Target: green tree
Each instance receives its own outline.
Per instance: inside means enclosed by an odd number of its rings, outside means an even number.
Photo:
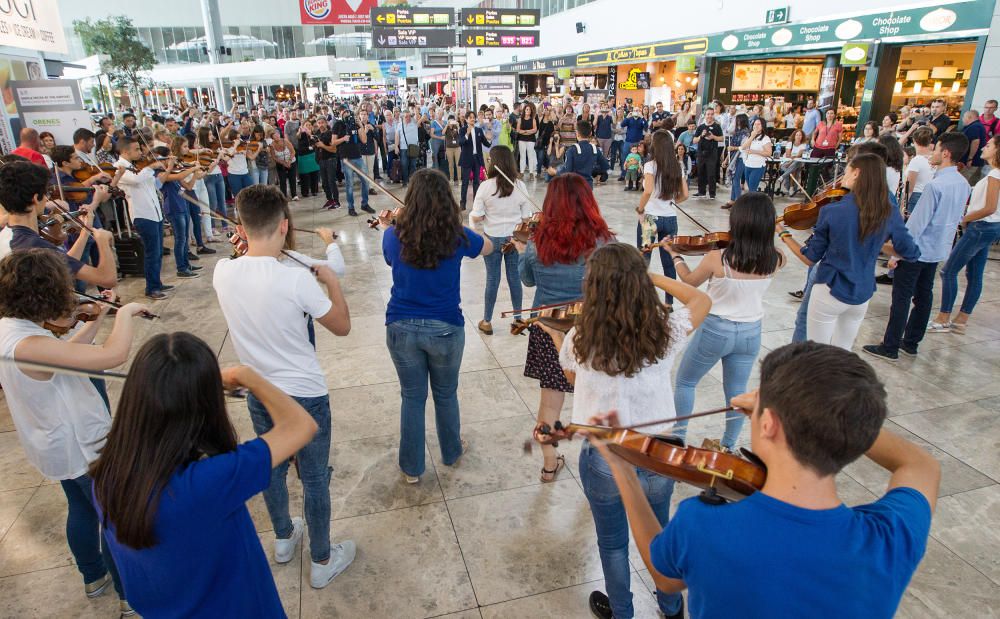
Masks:
[[[143,73],[152,69],[156,62],[153,52],[139,39],[137,30],[129,17],[121,15],[93,21],[89,19],[75,20],[73,24],[74,30],[81,40],[87,53],[105,56],[102,60],[101,69],[107,75],[114,86],[128,90],[133,95],[133,99],[141,113],[142,94],[143,88],[150,87],[152,83]]]

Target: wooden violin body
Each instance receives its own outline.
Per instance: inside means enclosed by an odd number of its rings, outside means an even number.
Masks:
[[[704,235],[688,236],[679,235],[670,238],[669,243],[672,249],[679,254],[691,256],[702,255],[715,250],[724,249],[730,244],[731,240],[730,232],[713,232]],[[642,253],[648,253],[660,245],[652,244],[642,247]]]
[[[582,315],[583,301],[578,301],[560,306],[541,309],[535,311],[533,316],[523,319],[518,323],[514,323],[511,327],[511,334],[516,335],[520,334],[535,322],[541,322],[547,326],[562,332],[567,332],[575,325],[577,317]]]
[[[70,234],[79,233],[80,229],[74,222],[64,215],[58,213],[54,216],[39,216],[38,224],[39,235],[45,240],[57,246],[63,246]],[[72,211],[69,214],[75,217],[80,215],[83,211]]]
[[[386,226],[395,225],[397,219],[401,213],[403,206],[396,209],[386,209],[379,212],[378,215],[371,218],[365,223],[372,229],[377,229],[381,226]]]
[[[512,234],[512,238],[522,243],[528,243],[533,236],[535,231],[542,220],[542,212],[539,211],[534,213],[527,221],[523,221],[516,225]],[[501,248],[501,252],[507,254],[515,249],[514,244],[508,240]]]
[[[561,427],[557,423],[556,430],[568,434],[583,430],[606,441],[609,450],[633,465],[682,482],[710,491],[730,501],[738,501],[761,489],[766,481],[766,469],[761,462],[727,453],[684,445],[683,441],[675,437],[655,436],[627,429],[573,424]],[[752,458],[757,458],[749,452],[743,451]]]
[[[229,240],[233,247],[233,256],[234,258],[242,256],[246,254],[248,250],[248,241],[238,232],[233,232],[230,236]]]
[[[90,322],[95,320],[101,315],[101,308],[96,302],[88,300],[81,300],[70,316],[64,321],[51,322],[47,321],[43,323],[43,327],[58,337],[65,335],[76,326],[77,322]]]
[[[789,228],[800,230],[810,230],[818,220],[819,212],[822,207],[838,200],[848,194],[850,190],[842,187],[824,186],[814,193],[812,197],[806,201],[789,205],[784,210],[782,215],[778,217],[777,221],[782,223]]]
[[[72,175],[76,179],[81,182],[85,181],[94,176],[103,173],[113,176],[115,172],[115,169],[113,165],[109,163],[102,163],[96,166],[92,165],[87,165],[77,170],[73,171]]]

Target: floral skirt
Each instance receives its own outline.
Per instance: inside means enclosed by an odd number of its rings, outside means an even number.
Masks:
[[[555,390],[566,393],[573,393],[573,386],[566,379],[559,361],[559,353],[551,337],[538,326],[532,325],[529,329],[529,339],[524,370],[524,376],[538,380],[542,388]]]

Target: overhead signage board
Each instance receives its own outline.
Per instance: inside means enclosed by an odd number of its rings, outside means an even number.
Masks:
[[[866,42],[850,42],[843,45],[841,52],[840,66],[867,66],[870,55],[870,43]]]
[[[377,7],[371,9],[370,20],[372,27],[386,26],[409,27],[450,27],[454,25],[455,14],[452,8],[409,7]]]
[[[372,31],[372,39],[374,47],[386,49],[413,48],[441,48],[456,47],[455,31],[450,29],[436,28],[400,28],[374,27]]]
[[[499,70],[505,72],[550,71],[565,67],[574,67],[576,60],[576,55],[549,58],[533,60],[500,65]]]
[[[539,27],[541,17],[539,9],[498,9],[476,8],[462,8],[460,22],[467,27]]]
[[[68,51],[57,0],[36,0],[24,1],[14,1],[0,2],[0,46],[3,46],[64,54]]]
[[[664,42],[645,45],[611,49],[585,53],[577,55],[576,66],[590,66],[639,62],[658,60],[685,55],[704,54],[708,48],[708,39],[704,37]]]
[[[530,48],[539,46],[539,30],[464,30],[459,38],[462,47],[491,48]]]
[[[939,37],[960,32],[974,35],[978,31],[987,31],[992,19],[992,1],[976,0],[895,11],[884,11],[842,19],[762,27],[711,36],[708,53],[715,55],[729,53],[768,52],[807,47],[834,46],[853,41],[923,36]]]

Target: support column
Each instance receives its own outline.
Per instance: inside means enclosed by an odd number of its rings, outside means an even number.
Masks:
[[[218,0],[200,0],[205,31],[209,58],[211,64],[222,64],[223,60],[220,50],[224,45],[224,40]],[[225,112],[232,108],[232,100],[227,79],[218,76],[214,81],[215,98],[219,107],[225,109],[219,110]]]

